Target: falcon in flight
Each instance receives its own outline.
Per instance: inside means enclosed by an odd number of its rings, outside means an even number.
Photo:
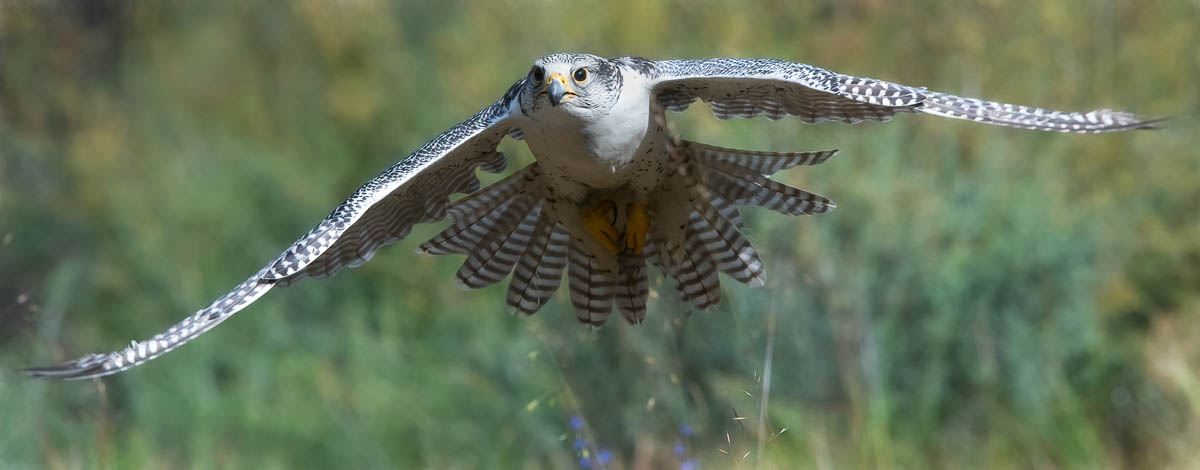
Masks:
[[[607,58],[574,53],[544,56],[496,102],[444,132],[358,189],[325,219],[242,284],[164,332],[111,353],[90,355],[55,366],[29,369],[30,375],[76,379],[109,375],[137,366],[179,347],[243,309],[271,289],[307,278],[323,278],[368,261],[380,247],[401,241],[415,224],[450,219],[452,225],[417,248],[420,253],[466,255],[456,280],[467,288],[480,288],[510,278],[505,302],[511,312],[533,314],[551,299],[565,270],[570,298],[580,322],[601,326],[615,307],[628,322],[638,325],[645,317],[648,292],[648,262],[674,281],[682,301],[698,309],[709,309],[720,302],[719,272],[756,287],[765,284],[762,258],[745,238],[739,206],[760,206],[791,215],[821,214],[836,207],[830,199],[769,179],[772,173],[797,166],[821,164],[836,151],[781,153],[723,148],[680,139],[668,129],[666,111],[682,111],[698,99],[708,104],[717,118],[765,116],[772,120],[794,115],[805,123],[886,121],[898,113],[923,113],[1002,126],[1071,133],[1094,133],[1154,128],[1158,122],[1111,110],[1071,113],[966,98],[878,80],[844,75],[809,65],[779,60],[728,58],[654,61],[638,57]],[[496,147],[505,136],[525,141],[537,161],[482,190],[475,171],[503,172],[507,159]],[[452,203],[452,193],[468,194]]]

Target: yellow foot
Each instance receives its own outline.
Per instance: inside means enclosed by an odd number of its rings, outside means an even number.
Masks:
[[[617,206],[611,201],[603,201],[581,210],[581,215],[584,226],[593,236],[597,241],[613,254],[617,254],[619,250],[617,243],[620,237],[613,224]]]
[[[650,229],[650,221],[649,216],[644,205],[636,202],[627,205],[626,212],[626,225],[625,229],[626,247],[636,254],[642,254],[647,236]]]

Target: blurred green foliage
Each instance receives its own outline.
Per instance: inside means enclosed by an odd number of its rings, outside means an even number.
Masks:
[[[588,455],[611,450],[610,468],[678,468],[686,458],[709,468],[1200,468],[1200,139],[1192,115],[1200,109],[1200,3],[1184,0],[894,2],[871,0],[675,3],[605,1],[400,4],[377,2],[90,2],[6,0],[0,8],[0,363],[0,468],[567,468],[579,465],[568,417],[580,415]],[[645,326],[611,324],[594,334],[578,326],[564,297],[530,319],[503,315],[503,286],[463,294],[450,281],[460,259],[414,256],[410,249],[439,227],[424,227],[362,268],[273,293],[221,327],[163,359],[107,380],[64,383],[28,380],[14,369],[119,347],[123,340],[149,337],[224,292],[321,219],[337,202],[396,158],[492,101],[540,55],[561,50],[654,57],[753,56],[783,58],[950,92],[1062,109],[1116,108],[1177,118],[1166,131],[1097,136],[1044,134],[905,115],[888,124],[806,126],[794,121],[717,121],[699,105],[675,118],[687,138],[732,147],[778,150],[843,149],[831,162],[780,177],[839,201],[837,212],[803,220],[749,210],[750,236],[767,260],[770,282],[756,291],[726,280],[726,301],[717,312],[692,314],[660,283]],[[501,146],[519,165],[533,160],[520,142]]]

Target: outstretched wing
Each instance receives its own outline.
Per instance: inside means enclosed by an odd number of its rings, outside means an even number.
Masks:
[[[695,60],[670,60],[631,65],[654,77],[655,93],[660,105],[669,110],[681,111],[700,98],[709,104],[717,118],[766,116],[770,119],[779,119],[791,115],[810,123],[832,120],[854,124],[866,120],[883,122],[900,112],[924,113],[997,125],[1039,130],[1078,133],[1094,133],[1153,128],[1162,120],[1146,120],[1129,113],[1106,110],[1096,110],[1084,113],[1063,112],[960,97],[874,79],[843,75],[810,65],[771,59],[716,58]]]
[[[318,225],[258,272],[208,306],[146,341],[134,342],[124,349],[106,354],[93,354],[55,366],[26,369],[29,375],[70,379],[80,379],[110,375],[139,365],[173,350],[220,323],[253,302],[273,287],[286,285],[306,277],[317,278],[327,277],[344,267],[354,267],[370,259],[379,248],[404,238],[414,224],[444,218],[449,194],[479,190],[475,168],[496,172],[502,171],[507,161],[495,148],[509,130],[506,124],[513,103],[522,84],[522,79],[512,86],[501,100],[440,135],[362,186]]]

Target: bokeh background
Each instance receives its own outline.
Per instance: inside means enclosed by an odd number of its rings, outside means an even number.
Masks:
[[[374,1],[208,2],[0,1],[0,468],[674,468],[815,469],[1014,468],[1200,468],[1200,125],[1200,2],[1183,0],[893,2],[882,0],[673,2],[549,1],[391,3]],[[749,236],[763,254],[770,274],[766,288],[750,289],[725,279],[725,302],[715,312],[689,312],[659,280],[647,324],[633,328],[617,319],[595,333],[577,325],[564,294],[533,318],[512,318],[502,310],[503,286],[463,293],[451,280],[461,258],[414,256],[413,248],[441,226],[425,226],[360,269],[279,290],[175,353],[115,378],[65,383],[30,380],[18,369],[118,348],[130,339],[148,337],[201,307],[271,259],[363,182],[434,135],[493,101],[541,55],[561,50],[665,58],[736,56],[784,58],[948,92],[1069,110],[1111,107],[1175,119],[1167,130],[1096,136],[1043,134],[923,116],[901,116],[887,124],[807,126],[793,120],[718,121],[701,105],[673,116],[685,138],[731,147],[776,150],[843,149],[832,161],[778,177],[838,201],[837,212],[807,219],[748,209]],[[507,141],[501,147],[521,165],[533,160],[521,142]]]

